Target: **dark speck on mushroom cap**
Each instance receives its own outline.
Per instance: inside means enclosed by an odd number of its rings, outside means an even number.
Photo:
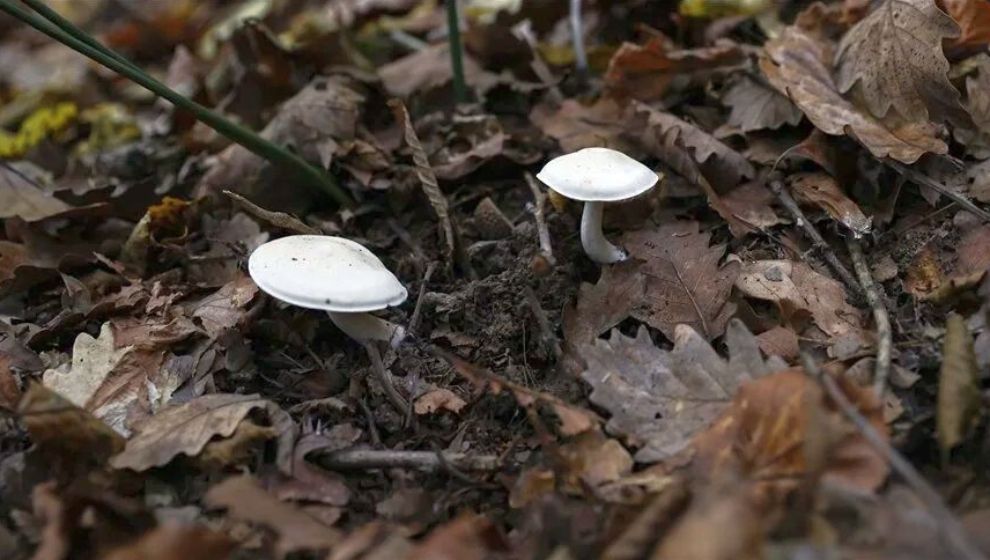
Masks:
[[[372,311],[401,304],[407,297],[407,290],[373,253],[356,242],[340,237],[309,235],[298,235],[280,238],[262,245],[253,252],[248,263],[249,273],[259,288],[275,298],[303,307],[331,311],[353,312]]]
[[[568,198],[584,201],[617,201],[634,197],[652,188],[660,178],[656,173],[638,161],[618,151],[606,148],[593,147],[584,149],[555,158],[546,164],[537,176],[544,183],[550,188]]]

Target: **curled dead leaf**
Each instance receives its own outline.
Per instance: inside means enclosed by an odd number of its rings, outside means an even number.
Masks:
[[[944,457],[948,457],[948,453],[963,441],[974,426],[980,407],[980,389],[973,340],[964,320],[960,315],[953,313],[948,316],[942,352],[943,361],[939,375],[938,396],[936,412],[936,428],[939,446]]]
[[[426,415],[436,413],[437,411],[444,410],[457,414],[468,404],[457,395],[448,389],[441,388],[432,390],[421,396],[416,399],[414,405],[414,411],[419,415]]]

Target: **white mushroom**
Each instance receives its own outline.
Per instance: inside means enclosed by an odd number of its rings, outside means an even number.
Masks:
[[[345,238],[315,235],[296,235],[281,238],[261,245],[251,255],[248,264],[249,273],[260,289],[277,299],[302,307],[327,311],[332,321],[350,337],[364,344],[371,340],[387,341],[395,348],[406,334],[403,327],[376,317],[368,313],[403,303],[407,297],[407,290],[373,253],[361,245]]]
[[[604,264],[617,262],[627,259],[627,253],[606,240],[602,230],[602,219],[604,203],[632,198],[651,189],[660,180],[656,173],[641,163],[620,152],[607,148],[591,147],[558,157],[547,163],[537,177],[550,188],[567,198],[585,202],[581,225],[581,241],[586,254],[594,261]]]

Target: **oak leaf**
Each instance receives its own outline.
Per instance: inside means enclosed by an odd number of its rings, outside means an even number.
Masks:
[[[978,419],[980,403],[979,374],[974,349],[973,339],[962,317],[954,313],[948,318],[943,346],[943,362],[939,374],[938,397],[936,412],[936,428],[939,446],[944,456],[964,440],[974,426],[974,422]]]
[[[273,428],[278,432],[278,465],[285,471],[291,470],[292,451],[297,429],[291,417],[275,404],[256,395],[212,394],[199,397],[185,403],[168,407],[146,421],[128,441],[124,450],[110,460],[113,468],[140,471],[165,465],[179,455],[197,456],[214,437],[231,437],[252,410],[261,409],[266,411]]]
[[[731,85],[721,99],[730,109],[728,124],[744,132],[767,129],[777,129],[785,124],[796,125],[801,121],[803,114],[786,96],[771,88],[750,78],[743,78]]]
[[[776,89],[790,98],[817,128],[830,135],[848,135],[856,139],[877,158],[889,157],[905,163],[913,163],[926,153],[946,154],[948,146],[935,135],[935,127],[930,122],[888,123],[857,107],[840,94],[830,71],[833,47],[826,39],[817,36],[813,32],[795,25],[787,27],[778,37],[767,42],[764,47],[765,54],[760,61],[760,68],[769,81]]]
[[[794,174],[789,177],[790,189],[795,198],[798,202],[814,205],[822,209],[835,220],[844,225],[856,235],[864,235],[870,232],[872,228],[872,219],[866,216],[855,202],[843,193],[838,184],[831,176],[824,172]]]
[[[956,127],[952,130],[956,138],[967,147],[970,155],[978,159],[990,158],[990,56],[980,55],[977,74],[968,77],[966,81],[967,93],[967,108],[973,119],[974,127]],[[984,2],[987,6],[988,11],[990,11],[990,2]]]
[[[738,321],[732,321],[727,332],[728,360],[721,358],[704,338],[686,324],[677,326],[673,351],[662,350],[653,344],[645,328],[641,327],[634,339],[613,330],[609,341],[598,340],[579,349],[588,366],[580,375],[592,388],[590,400],[611,414],[606,426],[608,432],[622,437],[631,445],[638,448],[634,458],[639,462],[654,462],[669,458],[685,448],[693,437],[721,413],[743,381],[759,377],[784,366],[778,359],[764,361],[754,336]]]
[[[946,77],[950,66],[942,51],[942,39],[959,37],[959,26],[935,5],[934,0],[883,0],[876,9],[847,32],[839,43],[835,61],[837,69],[836,79],[840,92],[845,93],[855,88],[872,114],[879,118],[885,117],[891,107],[907,121],[914,122],[951,120],[954,124],[969,123],[969,116],[959,103],[959,94]]]
[[[951,41],[951,45],[957,47],[978,46],[990,43],[990,3],[985,0],[940,0],[941,4],[949,15],[953,18],[960,28],[960,35]]]
[[[677,325],[686,324],[696,330],[709,341],[721,335],[736,306],[727,301],[739,270],[738,262],[719,264],[725,252],[725,245],[709,245],[711,234],[699,231],[698,222],[669,222],[655,229],[630,232],[623,237],[623,245],[633,257],[642,262],[638,268],[625,268],[614,271],[617,285],[627,285],[626,274],[641,274],[645,276],[645,290],[630,315],[659,330],[669,339],[673,339]]]
[[[610,95],[621,98],[630,97],[641,100],[652,100],[660,98],[676,80],[686,82],[699,79],[719,70],[726,71],[745,63],[745,54],[736,44],[725,44],[690,50],[673,50],[665,39],[655,38],[642,45],[624,43],[611,58],[605,77],[605,86]]]

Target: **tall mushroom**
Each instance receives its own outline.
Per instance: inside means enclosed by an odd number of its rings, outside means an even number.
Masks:
[[[301,307],[326,311],[334,324],[350,337],[363,345],[368,352],[379,380],[389,397],[401,413],[405,412],[405,401],[392,385],[374,341],[386,341],[396,348],[405,336],[405,328],[368,313],[402,304],[407,297],[407,290],[373,253],[361,245],[345,238],[315,235],[296,235],[285,237],[263,244],[251,254],[248,264],[249,274],[260,289],[275,298]]]
[[[581,225],[581,239],[584,250],[591,259],[604,265],[625,260],[628,254],[608,241],[602,232],[602,218],[605,203],[629,199],[648,191],[656,184],[659,178],[655,172],[641,163],[618,151],[606,148],[592,147],[557,157],[546,164],[536,176],[551,189],[568,198],[585,202]]]

